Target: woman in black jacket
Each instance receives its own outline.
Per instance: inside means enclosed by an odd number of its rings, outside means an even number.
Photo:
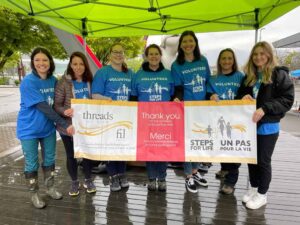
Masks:
[[[257,124],[257,165],[248,164],[249,174],[251,187],[243,198],[243,202],[246,203],[246,207],[252,209],[258,209],[267,203],[267,193],[271,179],[272,172],[271,167],[271,159],[279,133],[279,125],[280,119],[284,117],[285,113],[292,107],[294,99],[294,87],[288,73],[288,68],[284,67],[277,67],[271,46],[266,42],[258,42],[253,48],[245,68],[245,73],[246,75],[238,92],[237,98],[244,99],[256,99],[257,110],[254,112],[252,120]]]

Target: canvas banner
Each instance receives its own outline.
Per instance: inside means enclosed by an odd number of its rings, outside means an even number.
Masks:
[[[201,162],[233,162],[256,163],[256,125],[252,121],[252,116],[255,109],[255,101],[222,101],[218,102],[208,101],[199,101],[181,103],[173,102],[131,102],[76,99],[72,99],[72,106],[74,110],[73,125],[75,126],[74,145],[75,158],[83,157],[95,160],[153,161],[173,161],[182,162],[186,161]]]
[[[74,115],[72,121],[76,131],[74,138],[74,154],[76,158],[86,158],[94,160],[115,160],[136,161],[136,148],[137,138],[136,134],[137,130],[137,103],[133,102],[117,101],[116,102],[112,101],[111,102],[100,100],[76,99],[72,99],[72,107],[74,110]]]
[[[252,122],[252,116],[256,108],[255,101],[221,101],[217,102],[213,101],[203,101],[185,102],[185,161],[208,162],[225,162],[256,163],[257,148],[256,147],[256,124]]]

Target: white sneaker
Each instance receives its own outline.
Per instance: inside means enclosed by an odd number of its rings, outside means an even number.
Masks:
[[[257,188],[255,188],[251,187],[243,197],[242,202],[245,203],[246,203],[252,199],[255,194],[256,196],[257,190]]]
[[[247,202],[246,207],[250,209],[258,209],[263,206],[267,204],[267,195],[265,194],[261,194],[257,193],[257,194],[253,196],[251,200]]]

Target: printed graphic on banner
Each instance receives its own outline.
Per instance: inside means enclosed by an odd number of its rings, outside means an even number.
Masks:
[[[137,119],[136,121],[137,110],[136,103],[120,102],[110,102],[98,100],[94,100],[72,99],[72,107],[75,113],[74,116],[73,121],[76,131],[74,138],[74,145],[75,157],[79,158],[80,157],[88,158],[94,160],[135,160],[136,156],[136,139]]]
[[[167,102],[138,102],[138,128],[137,161],[184,161],[184,126],[183,103]]]
[[[185,102],[185,147],[186,161],[213,162],[235,162],[256,163],[256,127],[252,121],[252,116],[255,109],[255,102],[246,105],[244,101],[222,101],[218,102],[207,101],[203,102]]]

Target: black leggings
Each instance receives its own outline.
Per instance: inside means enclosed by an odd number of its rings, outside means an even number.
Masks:
[[[74,158],[74,150],[73,139],[72,137],[60,134],[61,137],[65,148],[67,158],[66,160],[66,164],[68,172],[72,180],[72,181],[76,181],[78,177],[78,171],[77,173],[78,167],[77,159]],[[86,159],[84,157],[82,163],[85,179],[89,179],[91,178],[92,160]]]
[[[248,164],[250,183],[252,187],[257,187],[260,194],[264,194],[268,191],[272,176],[271,159],[279,134],[280,133],[274,133],[276,134],[266,135],[257,135],[257,158],[258,162],[257,165],[252,164]]]

